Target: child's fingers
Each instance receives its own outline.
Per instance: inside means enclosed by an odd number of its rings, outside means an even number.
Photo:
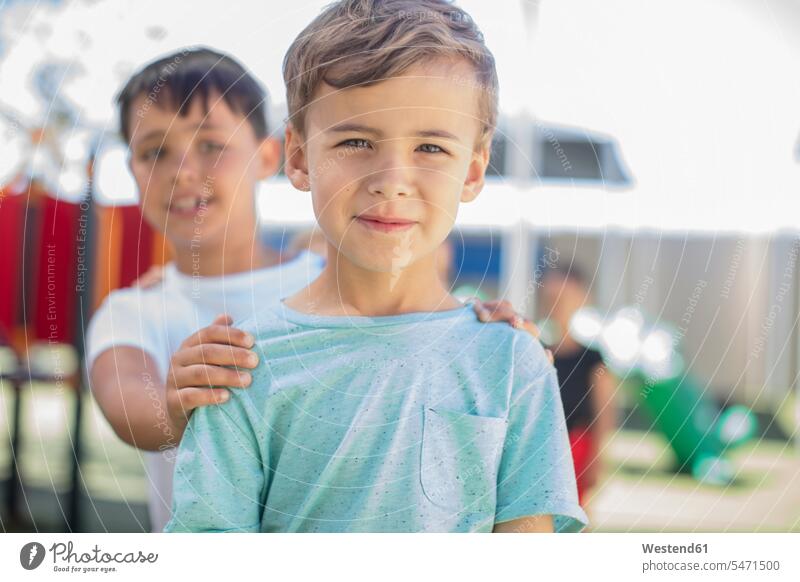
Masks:
[[[198,331],[190,336],[183,342],[182,347],[190,347],[195,345],[216,343],[250,348],[254,345],[254,339],[252,335],[241,330],[227,325],[212,324]]]
[[[224,367],[209,365],[191,365],[172,369],[175,377],[175,384],[178,388],[206,386],[248,387],[252,379],[251,375],[247,372],[240,372]]]
[[[481,320],[486,322],[509,321],[516,313],[512,305],[507,300],[494,300],[480,303],[476,302],[475,306]]]
[[[229,345],[217,344],[202,344],[178,350],[173,357],[172,362],[183,367],[198,364],[203,364],[221,366],[233,366],[247,368],[255,368],[258,363],[258,356],[254,351],[244,348]]]
[[[480,300],[476,298],[473,298],[473,308],[480,321],[486,322],[489,319],[490,311],[487,307],[487,303]]]
[[[211,325],[230,325],[233,323],[233,319],[230,315],[222,313],[216,316]]]
[[[182,415],[188,417],[193,410],[199,407],[223,403],[230,399],[230,393],[225,388],[211,389],[204,387],[186,387],[176,391],[175,396],[170,403],[171,408],[170,412],[173,416]]]
[[[516,312],[510,302],[503,300],[480,303],[476,302],[475,307],[476,312],[480,320],[484,322],[507,322],[517,329],[522,329],[530,333],[533,337],[538,338],[540,334],[539,328],[531,321]]]

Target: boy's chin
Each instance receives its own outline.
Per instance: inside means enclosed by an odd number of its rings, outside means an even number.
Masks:
[[[408,252],[393,254],[392,252],[380,253],[370,252],[370,249],[364,249],[359,252],[350,253],[344,248],[339,254],[340,265],[343,260],[358,268],[375,273],[381,273],[389,275],[399,275],[405,270],[414,265],[420,258],[413,253]]]
[[[170,221],[164,233],[165,237],[177,248],[183,248],[190,247],[195,250],[199,250],[204,247],[215,246],[223,246],[226,242],[225,229],[224,225],[221,227],[209,224],[196,224],[192,223],[186,224]],[[232,237],[228,236],[228,243]]]

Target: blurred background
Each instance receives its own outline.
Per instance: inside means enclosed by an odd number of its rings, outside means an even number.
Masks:
[[[800,287],[797,266],[800,244],[800,1],[678,0],[667,2],[564,0],[460,0],[482,28],[499,65],[501,114],[487,187],[476,202],[462,206],[452,244],[451,280],[455,290],[488,298],[505,298],[542,325],[544,341],[556,349],[565,336],[600,353],[613,378],[614,431],[601,447],[606,466],[588,498],[595,531],[800,531]],[[286,110],[280,62],[292,39],[326,2],[299,0],[290,6],[276,2],[78,0],[26,1],[0,1],[0,453],[0,525],[3,531],[147,531],[146,485],[140,452],[119,441],[91,400],[82,364],[83,332],[93,311],[111,289],[129,285],[153,264],[165,261],[164,241],[140,220],[134,184],[125,167],[126,152],[117,135],[114,97],[128,76],[148,61],[185,46],[206,45],[230,53],[255,72],[271,92],[270,123],[279,138]],[[258,203],[265,242],[279,248],[314,224],[310,200],[279,175],[263,184]],[[579,273],[585,296],[563,322],[553,317],[563,296],[543,297],[545,274],[554,268]]]

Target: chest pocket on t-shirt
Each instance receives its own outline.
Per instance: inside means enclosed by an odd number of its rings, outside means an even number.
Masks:
[[[451,410],[425,407],[424,412],[420,477],[423,494],[433,504],[441,508],[453,511],[478,512],[494,512],[496,503],[496,485],[499,462],[507,428],[507,421],[503,418],[473,415]]]

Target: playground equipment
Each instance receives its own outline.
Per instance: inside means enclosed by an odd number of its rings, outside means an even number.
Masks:
[[[83,355],[84,331],[94,310],[111,290],[129,285],[152,265],[168,260],[169,252],[162,237],[144,223],[135,199],[119,204],[114,194],[120,187],[119,181],[106,177],[115,164],[124,170],[123,161],[111,155],[116,139],[103,127],[84,124],[82,115],[57,94],[58,70],[43,66],[33,75],[37,93],[49,113],[45,119],[30,118],[0,102],[0,136],[6,138],[0,148],[0,253],[0,270],[4,275],[4,285],[0,286],[0,382],[11,389],[10,469],[4,502],[12,522],[18,521],[17,506],[25,485],[17,461],[21,447],[22,409],[37,404],[27,396],[32,383],[44,383],[66,388],[66,395],[76,401],[70,431],[73,439],[69,462],[71,466],[64,520],[65,531],[78,531],[81,447],[81,404],[87,391],[79,364]],[[112,178],[122,172],[111,172]]]
[[[736,405],[723,410],[707,395],[700,382],[686,371],[683,359],[677,350],[681,337],[678,331],[665,324],[648,322],[639,308],[625,307],[606,319],[594,308],[584,308],[575,313],[570,323],[570,335],[583,345],[600,351],[607,365],[620,379],[639,407],[650,419],[653,425],[667,440],[676,457],[675,471],[688,473],[703,483],[723,486],[733,482],[736,469],[725,456],[727,452],[751,439],[758,426],[752,412],[746,406]],[[558,333],[550,322],[542,322],[546,342]]]

